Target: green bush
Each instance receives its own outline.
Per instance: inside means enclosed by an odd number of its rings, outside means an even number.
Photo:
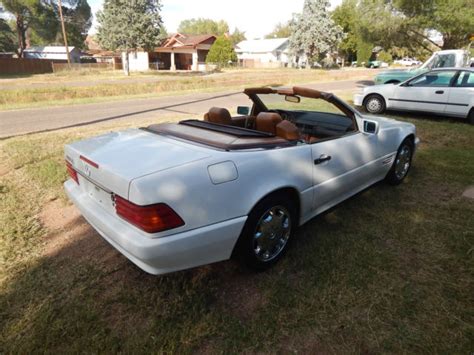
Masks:
[[[368,63],[372,54],[373,44],[367,42],[360,38],[357,44],[357,63],[358,65],[362,65],[362,63]]]
[[[388,63],[391,63],[393,60],[392,55],[389,53],[385,51],[381,51],[378,55],[378,60]]]
[[[211,47],[206,59],[206,63],[216,64],[220,66],[224,66],[232,62],[237,62],[237,56],[234,50],[231,40],[223,36],[219,36]]]

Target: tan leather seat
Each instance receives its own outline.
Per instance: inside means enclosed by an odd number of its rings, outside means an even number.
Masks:
[[[209,112],[204,115],[204,120],[209,122],[221,124],[232,125],[232,119],[230,113],[227,109],[223,108],[213,107],[209,110]]]
[[[276,134],[277,136],[290,141],[296,141],[300,139],[301,137],[300,133],[296,125],[289,121],[285,120],[281,122],[276,126]]]
[[[255,129],[259,131],[270,133],[274,135],[278,134],[277,133],[277,128],[276,130],[277,125],[283,121],[280,115],[276,113],[268,112],[262,112],[257,115],[256,120]]]

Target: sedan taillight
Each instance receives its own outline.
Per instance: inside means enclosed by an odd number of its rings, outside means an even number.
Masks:
[[[66,165],[69,176],[78,184],[79,184],[78,175],[76,171],[73,167],[71,163],[68,161],[66,161]]]
[[[181,217],[170,207],[163,203],[145,206],[136,205],[116,195],[115,200],[116,213],[125,220],[146,232],[151,233],[156,233],[179,227],[185,224]]]

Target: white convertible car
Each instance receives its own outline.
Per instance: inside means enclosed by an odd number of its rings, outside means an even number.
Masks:
[[[379,114],[387,110],[393,110],[414,111],[439,114],[467,119],[469,123],[474,124],[474,68],[444,68],[430,71],[419,75],[402,83],[396,84],[378,85],[365,87],[362,93],[354,95],[354,105],[363,106],[369,113]]]
[[[235,255],[252,268],[262,270],[274,264],[287,250],[295,229],[317,215],[384,178],[393,185],[402,182],[409,170],[418,141],[414,124],[376,117],[365,117],[332,94],[299,87],[287,88],[257,88],[244,90],[252,106],[237,108],[241,116],[234,117],[224,108],[212,108],[202,120],[188,120],[111,133],[69,144],[65,148],[65,157],[70,179],[64,183],[66,192],[90,224],[112,245],[139,267],[151,274],[162,274],[228,259]]]

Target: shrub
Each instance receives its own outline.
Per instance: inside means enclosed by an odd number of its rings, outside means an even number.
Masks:
[[[211,47],[206,59],[206,63],[210,64],[210,63],[219,65],[220,66],[224,66],[231,62],[237,62],[237,56],[234,50],[232,43],[229,39],[224,36],[219,36]]]

